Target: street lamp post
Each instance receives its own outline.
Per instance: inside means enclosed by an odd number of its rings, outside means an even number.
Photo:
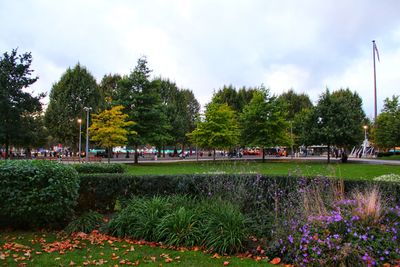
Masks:
[[[84,111],[85,110],[87,114],[86,121],[86,145],[85,160],[88,164],[89,160],[89,111],[93,109],[90,107],[84,107]]]
[[[81,135],[82,123],[82,119],[78,119],[79,127],[79,155],[78,153],[79,157],[79,162],[81,162]]]
[[[368,143],[367,138],[367,132],[368,126],[366,125],[363,126],[364,130],[364,135],[363,150],[363,154],[364,156],[366,155],[367,141]]]

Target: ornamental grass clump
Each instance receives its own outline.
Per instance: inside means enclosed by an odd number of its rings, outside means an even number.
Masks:
[[[353,211],[354,216],[358,216],[361,220],[366,221],[372,221],[372,223],[377,223],[381,219],[384,209],[384,204],[379,190],[376,186],[372,188],[364,191],[357,191],[353,194],[353,198],[355,201],[355,207]]]
[[[165,215],[157,226],[156,229],[157,241],[163,241],[166,245],[173,246],[182,246],[191,247],[201,243],[202,233],[201,231],[202,225],[199,214],[199,212],[195,209],[180,207],[169,214]]]
[[[110,233],[122,237],[129,237],[137,239],[144,239],[148,241],[157,241],[156,228],[163,217],[170,212],[172,208],[167,197],[162,197],[156,196],[151,198],[136,198],[132,199],[125,209],[124,209],[114,218],[109,223],[108,228]]]

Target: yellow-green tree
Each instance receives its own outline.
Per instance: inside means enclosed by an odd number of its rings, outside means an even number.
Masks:
[[[128,115],[123,113],[124,106],[115,106],[108,110],[104,110],[102,113],[92,115],[92,123],[89,129],[91,137],[91,140],[97,142],[100,146],[108,148],[108,162],[110,162],[111,152],[113,147],[126,145],[128,142],[128,135],[138,134],[134,131],[130,131],[125,128],[134,124],[136,124],[132,121],[127,121]]]

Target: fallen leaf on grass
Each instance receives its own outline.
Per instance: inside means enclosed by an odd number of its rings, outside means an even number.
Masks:
[[[269,262],[274,265],[275,265],[280,263],[281,261],[281,259],[277,257],[273,259]]]
[[[216,253],[210,258],[216,259],[220,259],[222,257],[217,253]]]
[[[229,261],[226,261],[222,264],[225,266],[229,265]]]
[[[169,263],[173,261],[174,260],[170,258],[166,258],[165,261],[167,263]]]

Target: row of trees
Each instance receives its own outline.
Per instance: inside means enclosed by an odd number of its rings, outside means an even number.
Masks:
[[[91,129],[92,141],[109,148],[119,145],[128,145],[135,148],[149,144],[160,149],[169,146],[184,148],[191,144],[210,149],[230,149],[240,146],[255,146],[263,148],[278,146],[292,146],[320,144],[348,149],[361,143],[363,136],[363,125],[369,123],[362,109],[362,101],[358,94],[346,89],[331,92],[327,89],[320,97],[315,107],[306,94],[298,94],[291,90],[275,97],[263,86],[237,89],[232,86],[226,86],[215,92],[203,115],[199,116],[200,106],[191,90],[178,88],[175,83],[161,77],[151,78],[151,72],[144,57],[139,59],[135,68],[129,75],[105,75],[99,85],[87,69],[78,63],[73,69],[69,68],[53,86],[50,95],[50,101],[44,116],[40,102],[44,94],[34,97],[25,90],[39,78],[32,76],[31,64],[32,58],[30,52],[19,56],[16,49],[9,54],[5,53],[0,60],[0,123],[0,140],[8,153],[9,147],[36,147],[61,143],[77,151],[79,126],[77,118],[82,118],[82,124],[86,125],[84,108],[89,106],[94,114]],[[375,123],[373,135],[375,144],[385,148],[393,147],[399,144],[400,110],[398,97],[385,100],[385,107]]]

